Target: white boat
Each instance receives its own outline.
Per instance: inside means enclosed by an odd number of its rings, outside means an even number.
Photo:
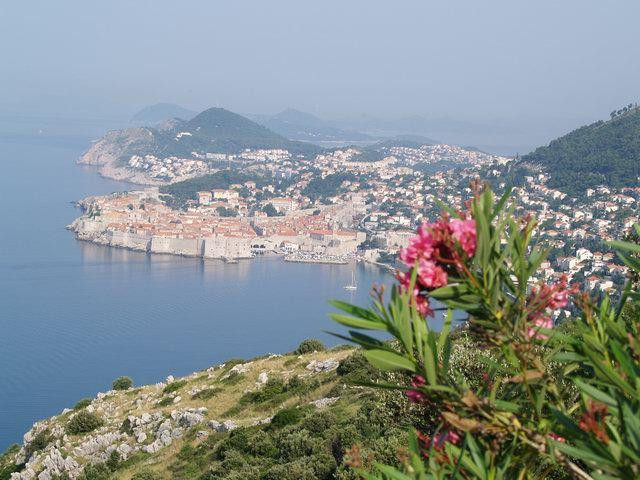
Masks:
[[[349,290],[356,290],[357,288],[357,284],[355,279],[355,275],[353,271],[352,272],[352,278],[351,283],[344,286],[344,289]]]

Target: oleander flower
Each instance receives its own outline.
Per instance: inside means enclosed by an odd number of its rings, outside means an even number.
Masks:
[[[451,219],[450,224],[453,236],[460,245],[462,249],[469,258],[473,257],[475,253],[477,241],[476,224],[475,220],[471,219],[467,220],[457,219]]]
[[[552,329],[554,325],[550,316],[539,315],[530,319],[530,325],[527,331],[527,338],[534,338],[542,340],[547,340],[548,336],[540,332],[540,329]]]
[[[422,227],[419,227],[416,235],[410,239],[408,247],[404,249],[400,252],[400,258],[402,262],[409,267],[413,267],[420,258],[431,259],[435,248],[435,242],[428,223],[423,223]]]
[[[412,385],[415,389],[410,389],[405,391],[406,395],[412,403],[423,403],[426,399],[426,395],[422,392],[416,389],[424,385],[426,383],[425,378],[419,375],[415,375],[412,379]]]
[[[435,262],[430,260],[420,259],[417,268],[417,275],[421,285],[428,289],[435,289],[446,285],[448,277],[446,272]]]
[[[416,281],[416,285],[413,286],[412,295],[414,302],[416,308],[420,314],[425,317],[428,316],[433,316],[434,312],[430,307],[429,299],[422,293],[419,285]],[[400,285],[400,290],[404,293],[409,291],[411,280],[411,272],[398,272],[396,277]]]

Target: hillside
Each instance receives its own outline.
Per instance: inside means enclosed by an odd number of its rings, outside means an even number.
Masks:
[[[356,441],[379,459],[392,460],[398,440],[406,435],[404,426],[397,425],[392,411],[381,409],[381,403],[372,403],[370,390],[345,385],[351,381],[374,379],[376,374],[355,349],[342,347],[326,351],[306,353],[302,343],[299,351],[285,355],[272,355],[248,361],[235,360],[177,379],[169,377],[165,383],[98,394],[97,398],[82,400],[73,409],[65,409],[60,415],[36,423],[25,436],[23,445],[13,447],[0,458],[0,479],[62,478],[97,479],[264,479],[268,480],[342,478],[345,467],[340,465],[347,450]]]
[[[287,109],[271,117],[260,118],[259,123],[285,137],[294,140],[313,142],[335,142],[364,141],[373,139],[369,135],[353,130],[337,128],[331,125],[327,122],[311,114],[292,109]]]
[[[130,168],[128,163],[132,155],[142,156],[152,155],[160,159],[175,157],[185,159],[193,159],[197,156],[202,157],[208,153],[236,154],[246,149],[285,149],[295,155],[311,156],[321,152],[320,147],[307,143],[292,141],[242,116],[221,108],[212,108],[202,112],[187,122],[175,119],[164,121],[156,127],[138,127],[110,132],[96,141],[80,159],[78,163],[100,166],[100,174],[112,178],[146,184],[162,184],[166,182],[151,178],[143,171]]]
[[[182,137],[180,142],[169,143],[168,149],[175,147],[174,143],[179,143],[181,150],[192,146],[199,151],[215,151],[225,153],[236,153],[248,148],[252,149],[267,148],[279,148],[286,149],[295,154],[311,154],[320,150],[312,145],[300,142],[294,142],[240,115],[221,108],[212,108],[202,112],[180,128],[181,132],[190,132],[190,136]]]
[[[549,187],[556,188],[572,195],[581,195],[585,189],[598,185],[605,185],[613,187],[637,186],[640,173],[640,107],[626,107],[614,115],[607,121],[599,121],[573,131],[553,141],[547,146],[541,147],[521,158],[521,164],[530,164],[542,166],[550,175]]]
[[[195,116],[197,112],[189,110],[179,105],[168,103],[159,103],[145,107],[133,115],[130,122],[140,125],[153,125],[160,122],[174,118],[179,118],[184,120],[188,120]]]

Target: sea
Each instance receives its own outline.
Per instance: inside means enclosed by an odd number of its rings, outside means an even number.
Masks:
[[[16,120],[0,116],[0,453],[13,443],[22,443],[22,436],[34,422],[72,407],[79,400],[109,390],[113,378],[127,374],[139,385],[163,381],[168,375],[181,376],[235,358],[248,359],[263,354],[290,352],[305,338],[319,338],[329,346],[343,342],[327,332],[346,332],[329,319],[331,298],[369,306],[372,284],[390,284],[393,280],[387,271],[371,265],[330,265],[287,263],[278,257],[263,257],[228,265],[220,261],[141,253],[78,241],[65,227],[82,212],[72,203],[86,196],[140,188],[100,177],[94,168],[77,166],[75,162],[91,141],[113,125],[108,122],[63,118],[24,118]],[[352,291],[344,290],[354,271],[359,289]]]

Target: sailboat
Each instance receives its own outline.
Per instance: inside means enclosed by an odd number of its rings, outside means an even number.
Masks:
[[[357,284],[355,278],[355,274],[352,270],[352,276],[351,283],[344,286],[344,289],[349,290],[356,290],[357,288]]]

